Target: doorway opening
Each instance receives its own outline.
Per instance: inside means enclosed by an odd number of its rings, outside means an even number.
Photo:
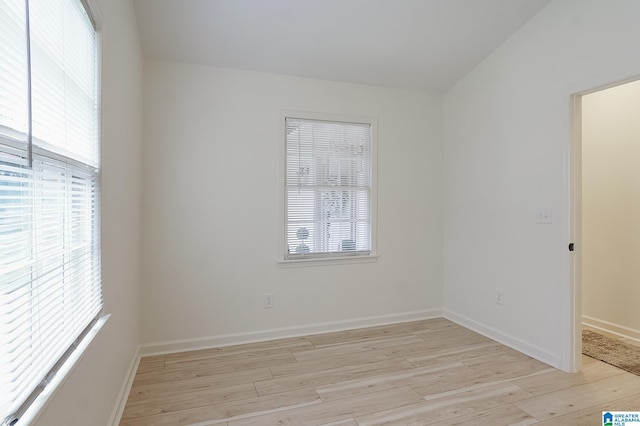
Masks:
[[[572,151],[572,239],[576,249],[572,256],[573,286],[575,302],[573,331],[575,371],[581,369],[582,329],[587,329],[633,344],[640,345],[640,314],[636,302],[640,297],[640,224],[640,123],[640,80],[633,80],[574,95],[574,133]]]

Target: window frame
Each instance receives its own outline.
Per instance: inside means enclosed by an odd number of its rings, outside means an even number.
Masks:
[[[377,261],[378,256],[377,231],[377,177],[378,121],[377,117],[337,114],[295,110],[286,110],[281,113],[281,143],[280,164],[281,214],[280,241],[278,261],[279,266],[288,267],[292,266],[327,265],[351,263],[365,263]],[[370,237],[370,250],[366,252],[340,252],[318,253],[301,256],[289,256],[287,238],[288,204],[286,174],[287,160],[287,132],[286,123],[287,119],[295,119],[345,123],[364,124],[370,126],[371,135],[370,146],[370,186],[369,215]]]
[[[76,174],[73,169],[77,170],[77,175],[93,175],[92,180],[96,186],[96,197],[95,212],[96,222],[92,233],[97,233],[97,251],[98,269],[101,270],[102,255],[101,251],[102,217],[101,182],[102,168],[101,164],[102,118],[102,14],[93,0],[77,0],[84,9],[94,30],[95,42],[95,93],[96,109],[95,113],[96,139],[96,148],[98,152],[98,163],[92,164],[62,154],[50,149],[33,135],[32,129],[28,128],[33,142],[27,141],[29,156],[24,158],[27,162],[34,161],[59,162],[69,165],[67,171],[72,175]],[[104,310],[104,288],[102,282],[102,273],[99,271],[99,284],[102,292],[100,307],[95,317],[86,324],[74,341],[55,363],[41,383],[13,414],[6,418],[0,418],[0,424],[15,424],[29,424],[38,419],[51,399],[73,371],[110,317]],[[13,150],[19,157],[24,150],[24,141],[7,132],[4,137],[0,134],[0,138],[6,150]],[[5,131],[11,131],[7,127]],[[31,165],[32,174],[34,169]]]

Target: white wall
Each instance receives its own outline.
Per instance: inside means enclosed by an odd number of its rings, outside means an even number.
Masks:
[[[640,103],[640,81],[582,96],[582,155],[583,283],[583,312],[586,322],[604,326],[613,331],[640,336],[640,312],[637,308],[637,303],[640,298],[640,193],[640,123],[639,119]]]
[[[423,93],[175,63],[149,61],[145,62],[143,246],[143,344],[190,340],[182,348],[221,342],[221,336],[232,335],[234,341],[311,331],[315,326],[331,322],[338,328],[439,314],[442,303],[442,189],[441,98]],[[280,119],[284,110],[301,110],[378,118],[378,246],[380,257],[376,263],[297,267],[281,267],[277,262],[281,256],[282,190],[281,186],[283,138]],[[263,293],[275,293],[275,308],[263,309]],[[264,333],[279,328],[275,334]]]
[[[129,0],[97,0],[102,29],[102,221],[103,287],[106,312],[112,314],[109,320],[70,376],[54,395],[50,403],[35,424],[42,426],[68,426],[107,425],[139,344],[139,287],[140,193],[142,77],[142,56],[133,7]]]
[[[640,74],[640,26],[637,21],[640,11],[640,2],[633,0],[558,0],[553,2],[444,95],[444,218],[445,232],[444,255],[444,305],[446,315],[556,366],[568,370],[574,368],[570,324],[575,315],[571,310],[569,235],[569,150],[571,134],[571,94]],[[553,224],[541,225],[535,223],[536,208],[552,208]],[[504,291],[504,305],[493,303],[496,287]]]

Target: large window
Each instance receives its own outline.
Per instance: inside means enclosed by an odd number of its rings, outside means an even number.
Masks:
[[[100,258],[97,37],[93,24],[81,0],[0,0],[0,394],[0,424],[20,424],[20,416],[49,380],[102,310]]]
[[[372,227],[373,203],[372,175],[374,138],[373,122],[353,122],[324,120],[309,118],[285,117],[286,137],[286,161],[285,196],[286,200],[285,237],[285,260],[351,256],[369,256],[373,249]]]

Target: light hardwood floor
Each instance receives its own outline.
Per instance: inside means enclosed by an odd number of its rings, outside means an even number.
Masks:
[[[640,411],[640,377],[587,357],[583,358],[583,372],[569,375],[444,319],[432,319],[423,321],[167,355],[146,357],[141,360],[120,425],[124,426],[211,425],[245,426],[288,425],[362,426],[367,425],[572,425],[601,425],[602,410]]]

